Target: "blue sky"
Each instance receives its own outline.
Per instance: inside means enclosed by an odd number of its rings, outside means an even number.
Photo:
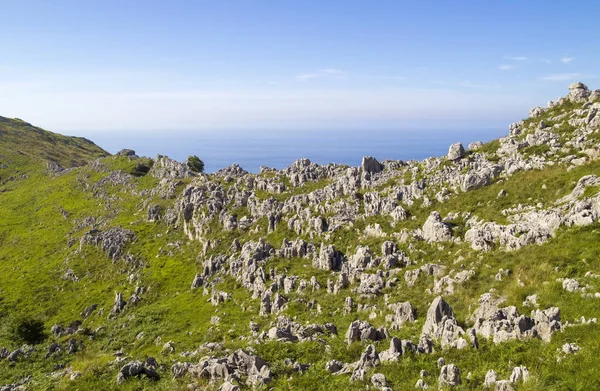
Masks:
[[[597,22],[600,6],[597,2],[531,1],[309,1],[34,1],[2,1],[0,81],[0,115],[21,118],[49,129],[91,136],[99,132],[237,129],[243,130],[274,129],[288,130],[362,128],[400,129],[424,127],[446,128],[503,126],[526,116],[529,108],[566,94],[569,82],[582,80],[592,88],[598,87],[599,65]]]

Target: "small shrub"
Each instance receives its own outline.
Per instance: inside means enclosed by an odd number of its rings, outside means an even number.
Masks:
[[[47,336],[44,330],[44,321],[26,315],[24,316],[20,316],[14,319],[9,330],[11,340],[18,343],[38,344],[44,341],[47,337]]]
[[[195,155],[193,156],[189,156],[187,160],[187,164],[190,169],[195,172],[201,173],[204,172],[204,162],[196,156]]]

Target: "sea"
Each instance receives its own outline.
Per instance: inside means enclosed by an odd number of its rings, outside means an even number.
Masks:
[[[372,156],[379,160],[421,160],[429,157],[445,155],[451,143],[462,142],[465,147],[473,141],[489,141],[507,135],[508,129],[493,128],[495,129],[441,130],[344,130],[266,131],[254,131],[150,132],[146,133],[134,132],[121,132],[117,134],[109,132],[95,134],[93,138],[94,142],[111,153],[115,153],[124,148],[134,149],[139,156],[155,157],[160,153],[178,161],[184,161],[189,155],[197,155],[205,164],[205,171],[211,173],[236,163],[249,172],[258,173],[261,166],[282,169],[303,157],[319,164],[334,163],[359,166],[363,156]]]

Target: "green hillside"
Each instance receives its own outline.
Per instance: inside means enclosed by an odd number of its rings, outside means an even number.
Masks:
[[[71,137],[53,133],[30,124],[20,119],[11,119],[0,116],[0,182],[16,174],[30,173],[40,168],[45,168],[48,162],[54,163],[63,168],[82,166],[99,157],[107,157],[109,153],[100,148],[91,141],[81,137]]]
[[[480,390],[487,381],[492,390],[591,390],[600,388],[596,357],[600,347],[600,241],[600,114],[600,93],[574,84],[568,96],[546,109],[533,109],[530,118],[512,125],[508,137],[482,145],[452,146],[447,156],[407,162],[364,159],[361,167],[320,166],[302,159],[286,169],[250,174],[235,165],[214,174],[195,174],[184,165],[162,156],[152,160],[125,153],[111,156],[88,140],[52,134],[19,120],[0,119],[0,309],[0,384],[32,390],[141,390],[235,389],[315,390],[414,389],[416,384],[459,390]],[[451,308],[438,317],[430,308],[439,295]],[[346,333],[357,320],[371,324],[373,330],[356,334]],[[46,171],[47,160],[75,169],[58,173]],[[394,337],[402,341],[401,352],[391,359],[388,351]],[[415,312],[409,313],[399,304],[408,302]],[[458,367],[460,379],[446,374]]]

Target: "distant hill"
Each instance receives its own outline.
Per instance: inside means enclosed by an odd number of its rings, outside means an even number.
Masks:
[[[49,162],[53,162],[64,168],[81,166],[97,158],[109,156],[110,154],[89,140],[81,137],[73,137],[57,134],[32,125],[20,119],[11,119],[0,116],[0,179],[7,170],[13,174],[15,170],[32,169],[38,167],[44,167]]]

